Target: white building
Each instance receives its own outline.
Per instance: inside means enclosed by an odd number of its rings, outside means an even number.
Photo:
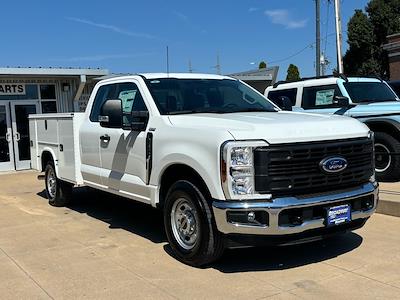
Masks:
[[[85,107],[91,91],[98,78],[109,74],[108,70],[100,69],[47,68],[0,68],[0,171],[30,169],[30,143],[28,121],[28,114],[41,113],[83,111]]]

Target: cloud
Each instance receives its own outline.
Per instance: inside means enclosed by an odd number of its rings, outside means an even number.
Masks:
[[[176,16],[183,21],[187,22],[189,21],[189,17],[186,15],[182,13],[177,11],[173,11],[172,13]]]
[[[250,7],[248,10],[249,13],[255,12],[259,10],[259,8],[254,7]]]
[[[108,30],[121,34],[129,36],[138,38],[155,39],[156,37],[152,35],[146,33],[134,32],[123,29],[114,25],[105,24],[101,23],[97,23],[86,19],[82,19],[73,17],[67,17],[66,19],[70,21],[71,21],[88,25]]]
[[[197,31],[202,34],[206,34],[207,32],[205,29],[201,28],[198,26],[192,23],[189,17],[186,15],[178,11],[174,10],[172,12],[173,16],[174,15],[183,22],[187,24],[187,26],[193,30]]]
[[[105,60],[116,59],[133,58],[138,57],[149,56],[154,54],[153,52],[149,52],[147,53],[127,54],[112,54],[98,55],[82,56],[63,58],[53,58],[48,60],[53,61],[74,62],[91,61],[103,61]]]
[[[270,20],[273,24],[283,25],[284,26],[288,29],[294,29],[301,28],[305,27],[308,21],[308,19],[298,20],[293,20],[288,10],[282,9],[277,9],[275,10],[267,10],[264,12],[266,16],[268,16]]]

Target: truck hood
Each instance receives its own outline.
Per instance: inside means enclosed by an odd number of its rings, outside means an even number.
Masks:
[[[229,132],[235,140],[252,140],[261,139],[266,141],[271,144],[316,141],[365,137],[368,135],[369,129],[362,123],[350,118],[333,115],[321,115],[305,113],[289,112],[279,111],[281,112],[253,112],[239,113],[217,114],[196,114],[169,116],[169,120],[173,126],[209,130],[211,135],[217,130],[224,130]]]
[[[378,102],[366,104],[359,104],[355,107],[351,108],[346,114],[346,115],[354,117],[371,116],[382,116],[390,114],[391,115],[396,114],[400,116],[400,101],[389,101],[385,102]]]

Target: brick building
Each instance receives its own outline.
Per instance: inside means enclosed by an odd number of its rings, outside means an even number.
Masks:
[[[388,43],[383,46],[384,49],[388,52],[390,71],[390,80],[400,80],[400,33],[399,33],[388,36]]]

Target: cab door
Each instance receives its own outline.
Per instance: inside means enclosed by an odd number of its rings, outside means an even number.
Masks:
[[[115,84],[114,96],[109,99],[120,99],[122,103],[123,117],[123,128],[102,128],[100,139],[100,154],[102,165],[101,175],[103,184],[113,191],[142,202],[150,202],[150,195],[146,183],[146,140],[147,130],[140,131],[130,130],[129,128],[132,121],[131,111],[148,111],[137,82],[132,81]]]

